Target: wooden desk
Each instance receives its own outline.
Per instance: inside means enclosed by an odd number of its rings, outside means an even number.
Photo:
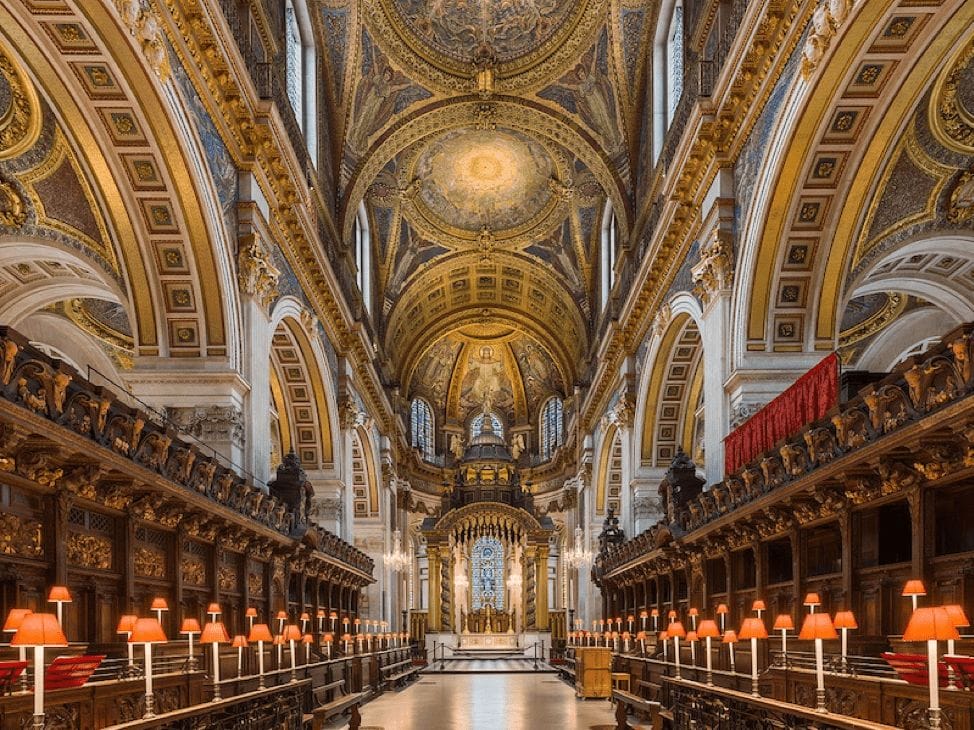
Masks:
[[[576,649],[576,695],[585,698],[607,698],[611,696],[611,650],[607,648],[587,647]]]

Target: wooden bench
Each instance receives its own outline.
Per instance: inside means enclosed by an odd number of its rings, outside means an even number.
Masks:
[[[315,688],[313,692],[316,705],[312,714],[312,726],[314,730],[321,730],[326,722],[332,718],[344,712],[349,710],[349,730],[358,730],[361,723],[359,709],[364,693],[344,693],[345,679],[340,679]],[[329,694],[333,692],[337,695],[329,700]]]
[[[5,661],[0,663],[0,696],[12,692],[15,684],[18,681],[28,665],[28,661]]]
[[[106,655],[83,655],[85,656],[68,657],[64,656],[55,658],[45,670],[44,683],[45,691],[68,688],[75,688],[83,686],[88,680],[104,659]]]
[[[944,655],[943,660],[955,674],[955,686],[964,688],[968,690],[974,690],[974,657],[953,655]]]
[[[411,658],[396,663],[390,664],[380,668],[380,672],[385,675],[389,672],[393,672],[402,667],[407,667],[403,670],[383,677],[382,682],[388,687],[393,688],[418,674],[420,667],[414,665]]]
[[[885,652],[881,656],[896,672],[901,679],[911,684],[922,686],[929,686],[929,678],[927,656],[922,654],[914,654]],[[947,665],[943,662],[938,662],[938,684],[942,687],[946,687],[948,680]]]
[[[659,702],[643,699],[629,692],[617,689],[612,689],[612,699],[616,704],[615,718],[616,722],[616,730],[632,730],[632,726],[628,725],[628,715],[630,708],[636,715],[641,715],[650,721],[652,730],[661,730],[662,726],[661,706]]]
[[[554,665],[554,667],[560,677],[574,684],[576,677],[575,660],[566,657],[562,664]]]

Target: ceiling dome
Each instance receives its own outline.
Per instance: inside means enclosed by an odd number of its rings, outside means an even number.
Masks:
[[[480,231],[485,225],[494,231],[512,229],[524,224],[543,211],[552,198],[549,182],[554,175],[555,165],[545,149],[533,139],[512,130],[482,130],[463,129],[451,131],[434,140],[421,155],[417,163],[416,174],[421,183],[419,197],[426,208],[445,225],[473,232]]]
[[[574,0],[436,0],[394,0],[394,6],[401,21],[416,38],[438,53],[460,62],[471,62],[484,47],[488,47],[498,62],[505,63],[517,60],[544,46],[564,27],[578,4]]]

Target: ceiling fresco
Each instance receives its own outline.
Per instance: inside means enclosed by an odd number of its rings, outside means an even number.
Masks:
[[[368,213],[375,265],[378,328],[405,394],[428,397],[438,416],[460,421],[478,401],[475,359],[487,347],[502,364],[497,404],[513,422],[524,422],[545,397],[570,390],[588,349],[596,292],[599,240],[605,202],[611,198],[624,242],[631,221],[632,150],[638,148],[644,109],[633,90],[646,78],[647,32],[656,5],[638,0],[615,3],[602,0],[365,0],[361,3],[317,0],[316,35],[330,50],[321,57],[331,102],[321,107],[332,116],[340,192],[338,206],[344,240],[351,240],[355,215],[363,201]],[[472,336],[470,328],[489,326],[494,334]]]

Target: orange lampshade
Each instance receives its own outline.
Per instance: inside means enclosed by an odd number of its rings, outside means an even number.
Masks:
[[[53,586],[50,591],[48,597],[48,602],[72,602],[72,597],[67,587],[63,586]]]
[[[766,610],[766,606],[763,600],[758,599],[753,601],[752,606],[752,611],[762,611]]]
[[[717,606],[716,612],[718,615],[730,613],[727,605],[722,603]]]
[[[779,614],[776,618],[773,627],[774,630],[794,630],[794,626],[792,618],[790,614]]]
[[[299,620],[304,621],[309,621],[310,617],[309,613],[305,612],[301,612]]]
[[[351,641],[351,634],[345,632],[342,636],[342,641],[347,642]]]
[[[690,616],[698,616],[699,612],[697,608],[693,608],[691,607],[688,612],[689,617]]]
[[[656,617],[660,616],[659,615],[659,613],[658,609],[652,609],[651,614],[651,616]]]
[[[677,611],[672,609],[668,611],[667,617],[671,619],[673,619],[677,618]]]
[[[728,644],[737,643],[738,641],[738,637],[735,631],[731,629],[728,629],[723,636],[722,643]]]
[[[41,646],[49,647],[56,646],[67,646],[68,642],[55,614],[39,613],[31,613],[24,616],[20,626],[10,642],[12,646],[34,647]]]
[[[233,637],[232,646],[234,648],[246,648],[249,646],[247,637],[244,635],[236,635]]]
[[[686,641],[693,642],[698,641],[698,633],[692,630],[687,632]]]
[[[917,609],[913,614],[903,635],[903,640],[907,642],[937,640],[935,641],[954,640],[959,639],[959,634],[950,617],[949,613],[942,607],[927,607]]]
[[[739,638],[744,639],[768,639],[768,634],[764,622],[760,619],[755,617],[745,618],[742,624],[741,630],[739,634]]]
[[[630,622],[634,621],[635,618],[634,615],[628,615],[627,617],[627,621]]]
[[[329,619],[333,620],[337,620],[338,616],[337,612],[333,611],[329,613]]]
[[[269,642],[273,640],[273,638],[267,625],[268,624],[254,624],[249,633],[248,639],[252,642]]]
[[[301,640],[303,644],[309,644],[313,643],[314,640],[312,634],[308,633],[307,633],[305,634],[304,634]]]
[[[116,633],[120,634],[132,632],[135,624],[138,618],[136,615],[122,615],[117,626]]]
[[[211,614],[222,614],[221,608],[219,604],[215,602],[213,602],[208,605],[206,613]]]
[[[852,611],[840,611],[836,613],[834,621],[834,627],[837,629],[858,629],[858,625]]]
[[[911,579],[913,580],[908,580],[904,587],[902,594],[904,596],[925,596],[927,595],[925,587],[922,581],[917,579]]]
[[[798,637],[800,640],[827,639],[836,639],[838,635],[831,619],[827,613],[813,613],[807,615],[804,620]]]
[[[334,641],[334,637],[332,633],[329,632],[324,635],[324,641],[327,643],[331,643]]]
[[[138,618],[133,626],[129,641],[131,643],[147,644],[152,643],[163,643],[167,642],[167,638],[161,625],[156,618]]]
[[[816,606],[821,605],[821,600],[818,593],[812,592],[806,594],[803,605],[808,606]]]
[[[169,610],[168,604],[165,598],[158,597],[153,599],[150,610],[156,611],[158,610],[165,611]]]
[[[272,643],[276,646],[279,645],[284,645],[286,642],[284,636],[280,634],[274,636]]]
[[[960,605],[953,604],[943,606],[950,617],[953,624],[956,628],[964,628],[970,626],[970,622],[966,614]]]
[[[294,624],[290,624],[285,626],[284,631],[284,638],[290,641],[291,640],[297,641],[301,639],[302,634],[298,626]]]
[[[668,634],[670,637],[685,638],[686,636],[686,632],[681,622],[675,621],[669,625],[667,629]]]
[[[659,640],[664,641],[668,640],[669,636],[669,633],[665,630],[660,632],[658,636]]]
[[[720,636],[720,633],[717,624],[714,620],[706,619],[700,622],[696,633],[701,638],[715,638]]]
[[[2,630],[5,632],[14,632],[18,630],[25,617],[33,613],[34,612],[30,609],[15,608],[10,610],[7,617]]]
[[[204,627],[200,639],[200,643],[228,643],[230,639],[223,622],[208,622]]]
[[[182,623],[180,630],[181,634],[195,634],[201,632],[200,623],[194,618],[185,618]]]
[[[318,609],[316,616],[318,618],[325,618],[326,616],[326,612],[322,609]]]
[[[279,610],[276,615],[276,619],[287,619],[288,617],[286,612],[282,610]]]
[[[257,609],[253,607],[246,608],[245,617],[250,618],[256,618],[258,614],[257,613]]]
[[[636,635],[636,639],[641,641],[645,640],[646,636],[646,632],[644,631],[638,631]]]

